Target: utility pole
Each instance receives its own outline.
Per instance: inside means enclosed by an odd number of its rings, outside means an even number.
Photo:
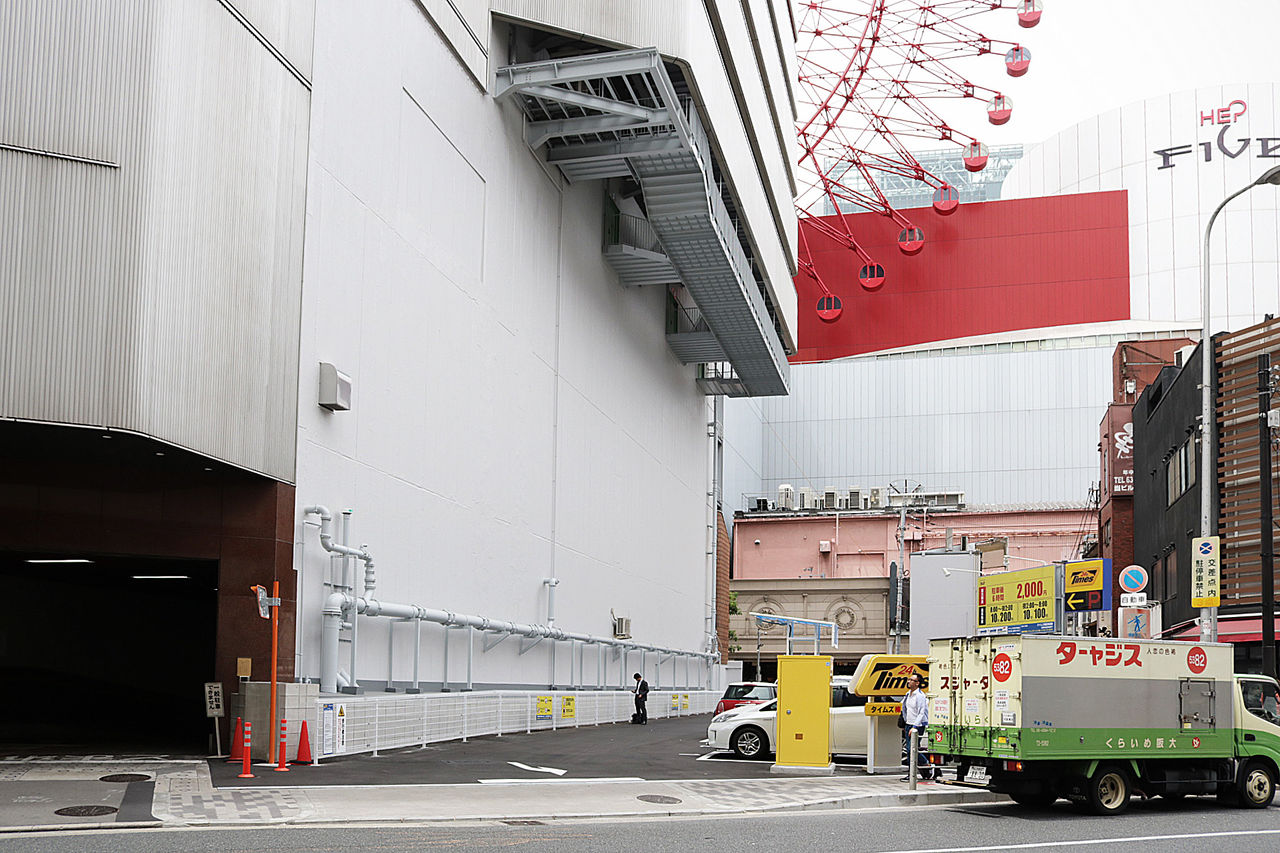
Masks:
[[[899,524],[897,530],[899,545],[899,561],[896,582],[896,606],[895,623],[892,653],[896,654],[900,652],[904,603],[903,599],[904,589],[905,555],[905,529],[906,507],[905,499],[900,509]]]
[[[1259,452],[1260,524],[1261,588],[1262,610],[1263,674],[1274,678],[1276,674],[1275,602],[1274,587],[1274,565],[1271,452],[1271,432],[1269,424],[1269,413],[1271,406],[1271,370],[1269,352],[1257,356]]]

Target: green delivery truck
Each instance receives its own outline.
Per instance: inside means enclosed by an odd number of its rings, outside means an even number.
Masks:
[[[1225,804],[1265,808],[1273,798],[1280,762],[1280,689],[1272,678],[1233,673],[1232,646],[1225,644],[1038,635],[1011,635],[933,640],[930,647],[929,722],[927,733],[932,760],[957,767],[957,784],[979,784],[1029,807],[1044,807],[1063,797],[1098,815],[1123,812],[1133,794],[1178,799],[1190,794],[1214,794]]]

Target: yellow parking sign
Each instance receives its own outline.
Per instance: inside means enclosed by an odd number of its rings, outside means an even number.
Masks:
[[[1192,575],[1191,580],[1192,608],[1218,607],[1220,603],[1220,536],[1212,536],[1192,539]]]

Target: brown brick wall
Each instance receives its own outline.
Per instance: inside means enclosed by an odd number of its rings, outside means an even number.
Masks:
[[[279,678],[293,681],[296,593],[292,555],[295,487],[210,461],[150,439],[119,433],[105,440],[97,430],[6,424],[0,426],[0,527],[0,551],[218,560],[215,660],[213,678],[223,683],[227,697],[237,689],[236,658],[251,657],[254,679],[269,678],[271,639],[270,623],[260,618],[251,586],[280,581]]]

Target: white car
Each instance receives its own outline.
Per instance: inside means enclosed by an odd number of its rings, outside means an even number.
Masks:
[[[706,745],[718,750],[732,750],[741,758],[762,759],[776,751],[776,719],[777,699],[762,705],[739,707],[715,716],[709,725]],[[830,719],[830,749],[833,754],[848,755],[865,755],[867,751],[868,732],[864,712],[865,698],[852,695],[847,689],[848,679],[833,680]]]

